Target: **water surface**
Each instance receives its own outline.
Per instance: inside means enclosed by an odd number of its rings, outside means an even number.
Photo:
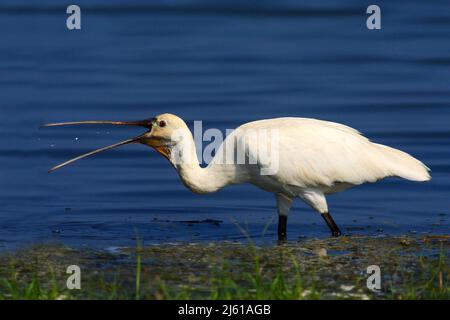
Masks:
[[[54,165],[88,150],[113,143],[141,132],[140,128],[76,127],[38,129],[45,122],[93,119],[135,120],[169,112],[179,115],[192,127],[193,120],[203,120],[203,128],[232,128],[251,120],[285,116],[311,117],[340,122],[356,128],[374,141],[401,149],[419,158],[432,169],[433,180],[426,184],[390,179],[377,184],[364,185],[328,198],[330,210],[343,230],[352,234],[449,233],[450,196],[450,5],[448,1],[410,1],[406,4],[378,1],[382,11],[382,31],[369,31],[365,26],[365,8],[360,1],[259,1],[256,7],[236,1],[128,1],[77,1],[82,9],[82,31],[68,31],[65,26],[65,7],[55,0],[35,2],[6,0],[0,6],[0,209],[0,247],[12,248],[39,241],[55,240],[71,245],[101,248],[134,244],[138,234],[146,244],[179,242],[246,241],[235,222],[244,227],[259,243],[274,242],[277,218],[274,197],[252,186],[234,186],[210,195],[195,195],[182,186],[176,173],[163,158],[145,146],[131,145],[88,159],[49,175],[46,171]],[[288,233],[292,241],[301,237],[327,237],[329,232],[321,217],[298,200],[289,216]],[[193,223],[208,219],[221,222]]]

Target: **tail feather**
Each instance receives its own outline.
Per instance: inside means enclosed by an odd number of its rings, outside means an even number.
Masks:
[[[417,181],[428,181],[432,179],[429,173],[430,169],[424,164],[410,155],[402,151],[380,144],[376,144],[381,150],[386,162],[385,164],[393,176],[397,176],[408,180]]]

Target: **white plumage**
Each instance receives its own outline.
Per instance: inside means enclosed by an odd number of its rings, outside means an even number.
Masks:
[[[394,176],[416,181],[425,181],[430,179],[427,167],[415,158],[399,150],[371,142],[357,131],[349,127],[340,124],[312,119],[296,118],[280,118],[251,122],[240,127],[234,132],[239,136],[248,129],[275,128],[280,132],[280,172],[272,177],[284,185],[290,185],[302,188],[317,187],[322,189],[326,193],[331,193],[336,186],[343,183],[351,185],[357,185],[367,182],[374,182],[385,177]],[[250,145],[249,150],[255,150]]]
[[[218,151],[216,156],[206,168],[201,168],[197,158],[194,140],[190,131],[183,120],[173,114],[163,114],[147,121],[129,122],[88,121],[83,123],[103,123],[140,125],[149,128],[149,131],[138,137],[100,150],[101,151],[132,142],[139,142],[154,148],[168,159],[177,170],[183,183],[190,189],[197,193],[213,192],[227,185],[239,183],[251,183],[264,190],[274,193],[276,197],[279,216],[279,239],[284,240],[286,233],[286,222],[288,213],[294,198],[299,197],[322,215],[332,231],[333,235],[339,235],[340,231],[329,214],[325,196],[367,182],[373,182],[388,177],[398,177],[415,181],[425,181],[430,180],[429,170],[423,163],[406,153],[396,149],[369,141],[356,130],[341,124],[313,119],[301,118],[279,118],[250,122],[239,127],[228,136]],[[273,160],[273,154],[261,153],[261,146],[271,146],[277,144],[276,152],[278,167],[274,174],[264,175],[260,172]],[[246,163],[240,164],[227,162],[226,154],[232,150],[234,155],[245,154]],[[81,122],[50,124],[49,126],[80,123]],[[76,160],[98,152],[98,150],[76,158]],[[74,161],[70,160],[54,168],[54,170]],[[270,133],[262,135],[251,135],[256,132]],[[276,132],[276,140],[270,132]]]

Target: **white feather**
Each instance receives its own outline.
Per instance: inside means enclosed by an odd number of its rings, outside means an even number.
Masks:
[[[371,142],[356,130],[341,124],[313,119],[301,118],[278,118],[252,122],[242,125],[231,134],[224,143],[225,148],[230,148],[231,145],[237,148],[245,146],[245,151],[249,158],[258,159],[257,166],[240,166],[231,173],[228,169],[227,183],[236,183],[249,182],[267,191],[292,197],[299,197],[319,212],[323,213],[329,211],[324,195],[344,190],[350,187],[367,182],[375,182],[386,177],[399,177],[410,180],[419,181],[426,181],[430,179],[429,170],[423,163],[404,152],[382,145]],[[262,166],[261,159],[258,153],[258,146],[271,143],[270,138],[264,137],[257,139],[245,139],[248,133],[260,130],[279,130],[279,169],[274,175],[262,176],[260,170]],[[219,154],[209,167],[212,173],[221,167],[218,163],[224,160]],[[241,144],[233,143],[233,139],[246,142]]]
[[[385,177],[394,176],[417,181],[425,181],[430,179],[427,167],[419,161],[406,153],[392,148],[371,142],[356,130],[347,126],[331,122],[302,118],[279,118],[274,119],[251,122],[240,127],[233,133],[237,136],[244,136],[247,130],[274,129],[279,130],[279,152],[280,171],[273,177],[281,183],[305,188],[316,187],[331,187],[337,183],[343,183],[357,185],[367,182],[374,182]],[[246,146],[253,157],[257,158],[257,146],[265,141],[249,140]]]

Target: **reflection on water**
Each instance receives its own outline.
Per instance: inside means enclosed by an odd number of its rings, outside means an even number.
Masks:
[[[156,1],[152,6],[138,0],[124,6],[118,1],[79,1],[83,14],[81,31],[69,32],[65,27],[65,9],[55,0],[47,0],[31,5],[26,1],[7,1],[0,5],[0,31],[3,40],[0,44],[0,116],[0,180],[0,246],[10,247],[40,240],[56,239],[69,244],[99,247],[133,245],[138,234],[147,243],[189,241],[244,240],[237,223],[262,242],[275,240],[275,197],[251,186],[234,186],[210,195],[194,195],[183,187],[173,169],[148,147],[132,145],[89,159],[48,176],[47,170],[54,165],[85,151],[133,136],[140,132],[139,128],[83,127],[38,129],[44,122],[93,119],[141,119],[165,112],[176,113],[192,125],[194,120],[203,120],[203,128],[233,128],[247,121],[282,116],[312,117],[340,122],[357,128],[374,141],[402,149],[424,161],[432,169],[433,181],[425,184],[390,179],[374,185],[365,185],[329,198],[329,205],[341,228],[353,234],[448,232],[450,153],[450,40],[450,13],[448,1],[396,3],[382,0],[382,31],[368,31],[365,26],[365,8],[357,1],[311,1],[301,4],[290,1],[264,1],[253,7],[236,2]],[[288,228],[289,238],[328,236],[328,229],[318,215],[298,200],[290,214]],[[199,221],[204,223],[183,223],[179,221]]]

